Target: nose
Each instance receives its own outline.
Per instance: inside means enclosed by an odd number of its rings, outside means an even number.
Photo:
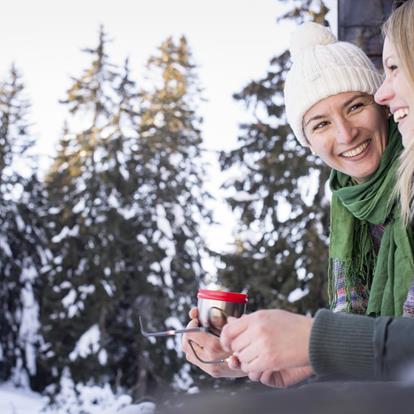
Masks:
[[[385,78],[383,82],[377,91],[374,96],[375,101],[379,104],[382,105],[388,105],[393,97],[394,95],[390,82],[388,78]]]
[[[358,128],[353,125],[352,122],[346,119],[339,119],[337,122],[336,128],[337,132],[337,141],[338,143],[349,144],[355,139],[358,134]]]

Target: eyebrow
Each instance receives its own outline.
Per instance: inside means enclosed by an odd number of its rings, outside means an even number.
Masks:
[[[363,93],[361,93],[359,94],[354,96],[345,102],[343,103],[342,107],[345,107],[352,103],[353,101],[362,97],[367,97],[367,94]],[[320,114],[322,115],[316,115],[310,118],[304,125],[305,128],[310,122],[318,120],[323,118],[327,116],[324,114]]]

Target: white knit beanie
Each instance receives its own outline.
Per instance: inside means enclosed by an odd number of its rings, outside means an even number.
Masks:
[[[382,83],[382,77],[364,52],[355,45],[345,42],[339,42],[328,28],[312,22],[308,22],[300,26],[291,36],[290,52],[292,61],[292,65],[287,75],[284,90],[285,105],[287,119],[298,141],[305,146],[309,145],[303,133],[303,118],[305,114],[313,105],[330,96],[345,92],[362,92],[373,95]]]

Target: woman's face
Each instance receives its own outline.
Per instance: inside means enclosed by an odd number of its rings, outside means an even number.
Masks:
[[[345,92],[323,99],[308,110],[303,119],[303,130],[312,150],[328,165],[332,168],[351,176],[359,182],[364,181],[376,171],[387,143],[387,123],[384,109],[376,104],[372,96],[359,92]]]
[[[383,63],[385,75],[384,81],[376,93],[375,98],[376,102],[382,105],[388,105],[391,113],[398,124],[398,128],[402,136],[403,144],[405,147],[414,137],[414,88],[410,83],[403,69],[399,58],[390,39],[386,37],[384,42],[383,53]]]

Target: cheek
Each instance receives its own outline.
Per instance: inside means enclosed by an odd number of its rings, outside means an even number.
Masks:
[[[414,114],[410,113],[406,120],[407,127],[406,129],[402,134],[402,142],[404,147],[407,147],[414,139]]]
[[[311,149],[315,155],[319,156],[321,159],[325,160],[327,157],[329,152],[328,147],[326,144],[322,143],[313,143],[315,144],[311,146]]]

